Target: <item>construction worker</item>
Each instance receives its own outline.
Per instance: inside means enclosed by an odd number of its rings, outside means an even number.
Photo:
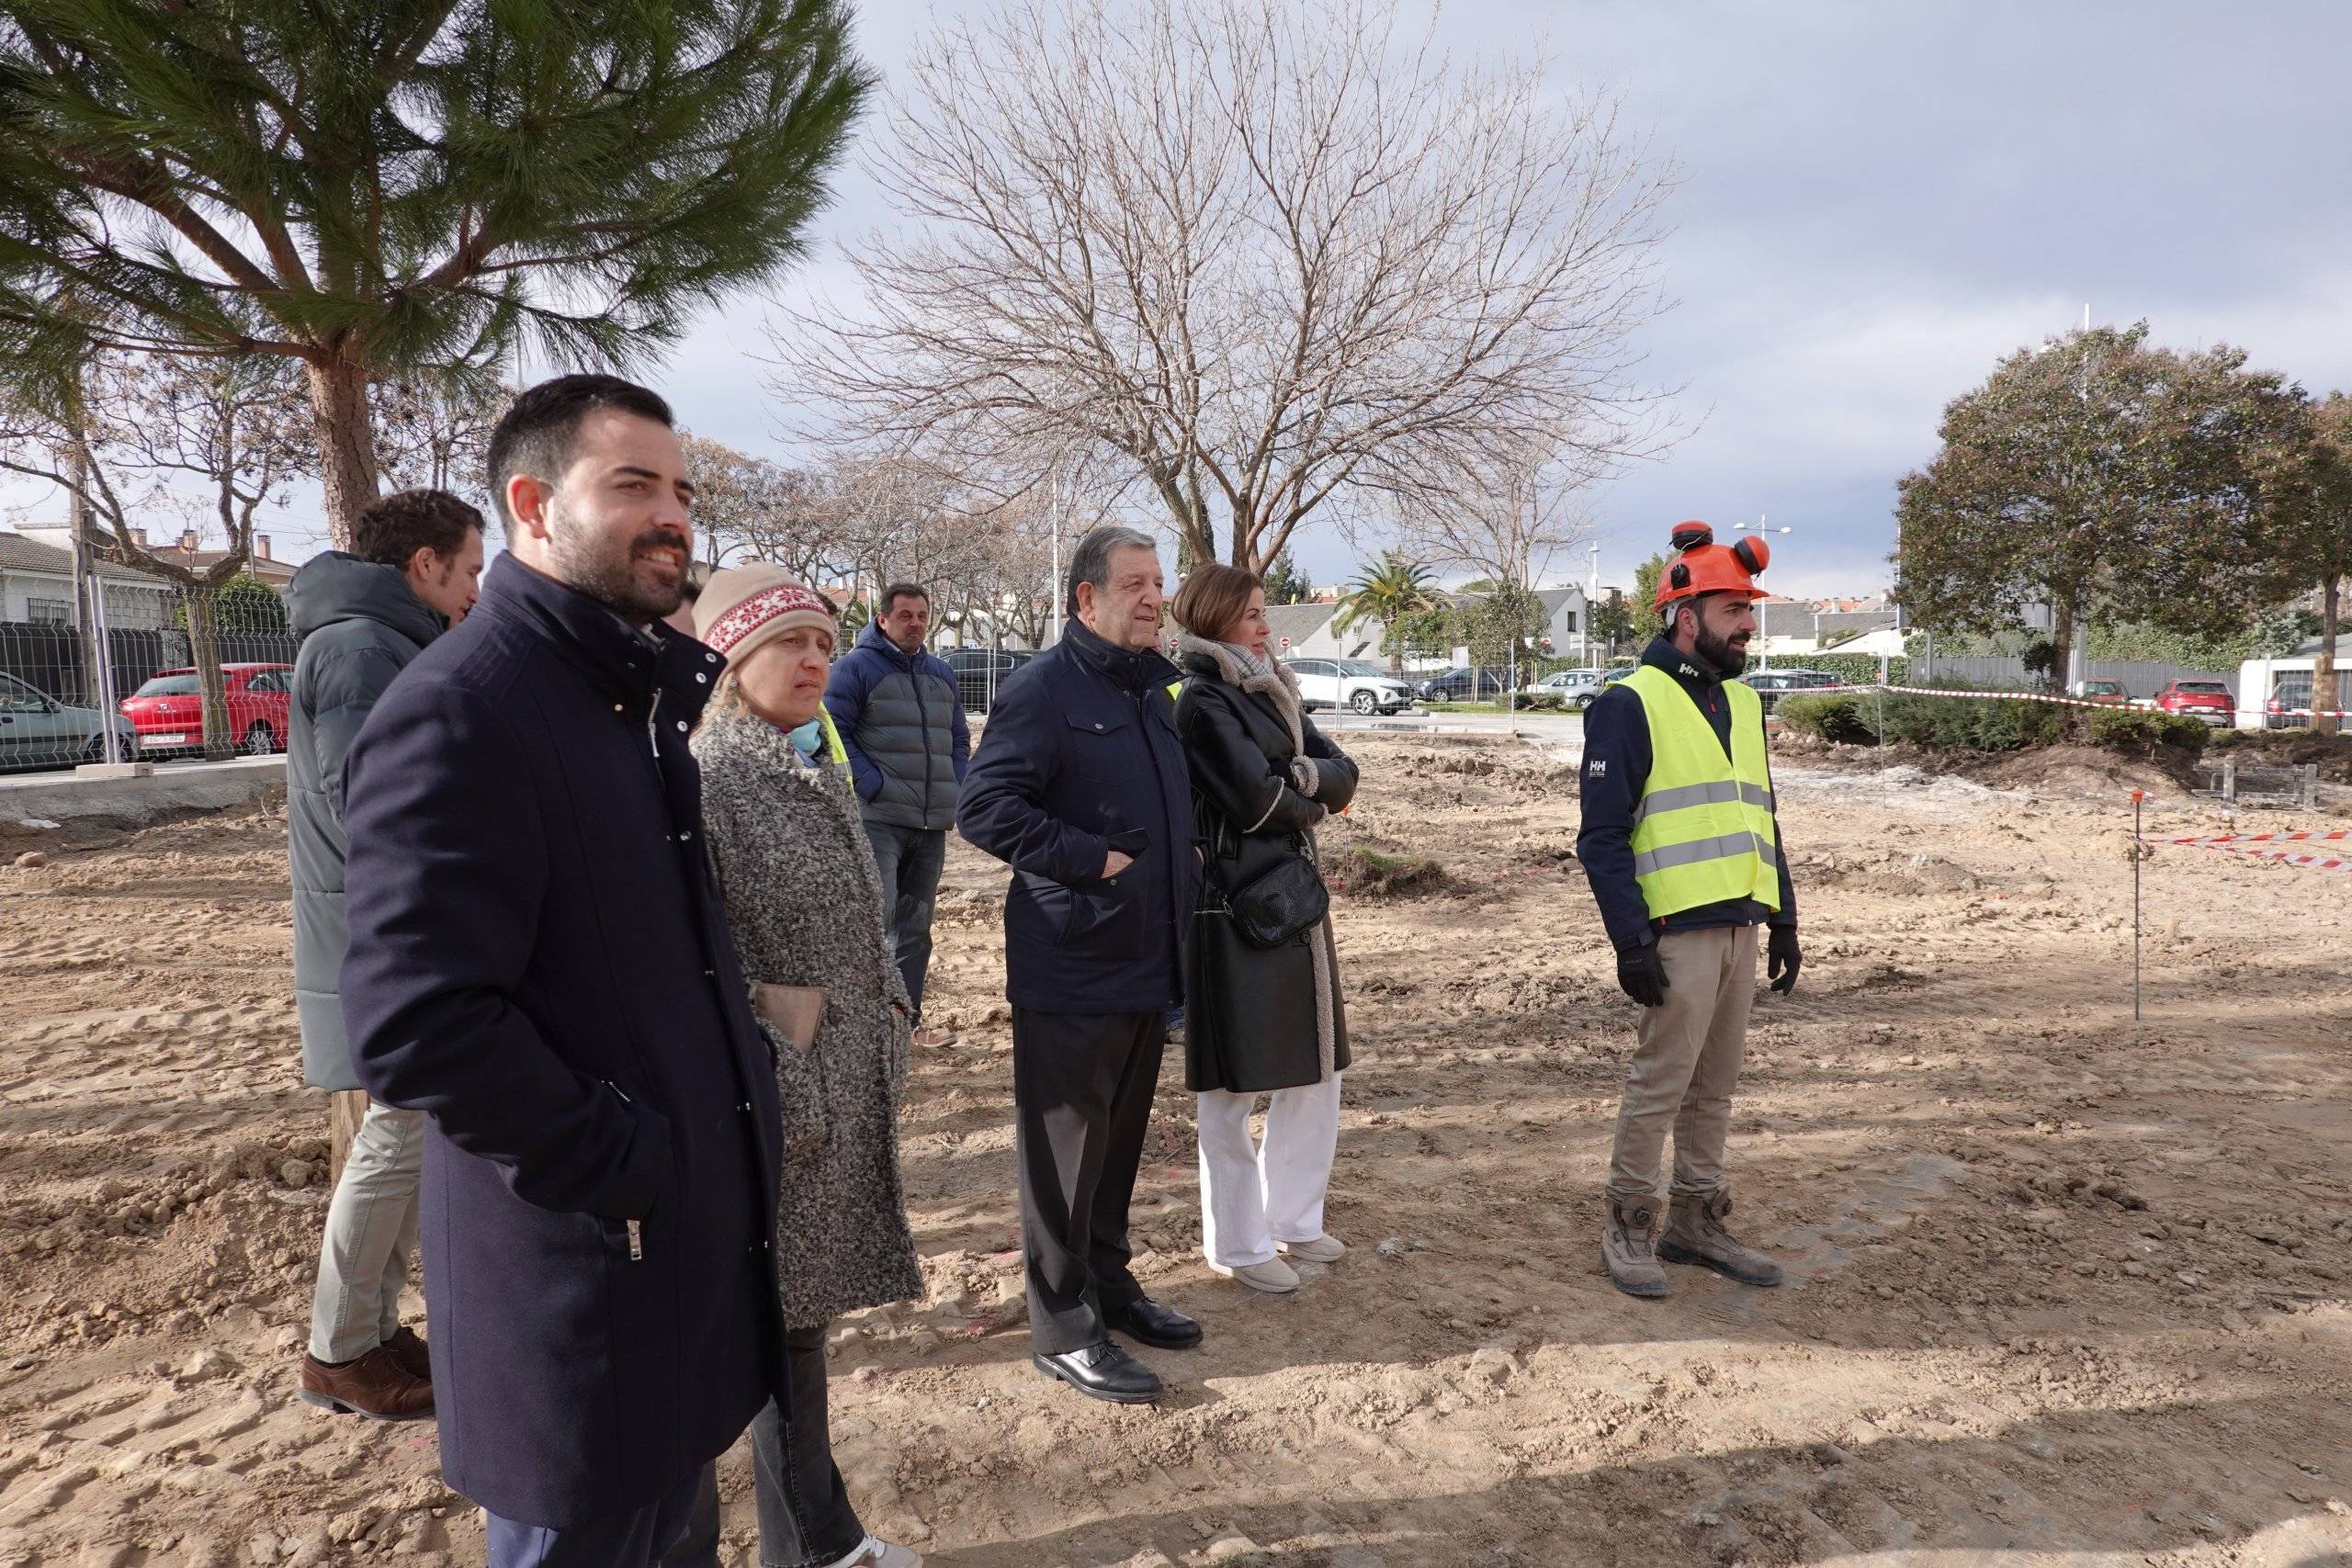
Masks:
[[[1741,1065],[1758,961],[1754,926],[1767,925],[1770,988],[1788,994],[1801,967],[1793,894],[1774,812],[1761,704],[1752,689],[1735,679],[1744,669],[1769,549],[1760,537],[1719,547],[1705,523],[1678,524],[1654,604],[1664,624],[1633,674],[1601,693],[1586,714],[1578,853],[1616,953],[1619,984],[1641,1008],[1637,1048],[1623,1094],[1608,1179],[1602,1261],[1613,1283],[1632,1296],[1662,1297],[1670,1290],[1660,1261],[1702,1266],[1748,1285],[1779,1285],[1781,1267],[1724,1228],[1733,1205],[1724,1164],[1732,1094]],[[1657,1171],[1669,1125],[1675,1140],[1670,1219],[1657,1241]]]

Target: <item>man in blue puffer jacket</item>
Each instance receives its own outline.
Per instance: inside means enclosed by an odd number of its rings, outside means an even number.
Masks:
[[[968,729],[951,667],[924,648],[931,617],[927,589],[902,581],[884,590],[877,615],[831,672],[823,703],[842,740],[885,894],[886,917],[899,968],[914,1009],[918,1044],[942,1043],[942,1035],[920,1026],[924,981],[933,947],[931,930],[947,831],[955,823],[957,796],[971,749]]]

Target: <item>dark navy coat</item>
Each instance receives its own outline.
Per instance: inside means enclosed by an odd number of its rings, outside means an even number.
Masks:
[[[1004,911],[1008,998],[1014,1006],[1037,1011],[1100,1014],[1159,1011],[1182,1000],[1181,938],[1190,919],[1198,879],[1188,765],[1174,727],[1170,685],[1180,672],[1157,651],[1116,649],[1073,619],[1057,643],[1016,671],[1000,690],[966,775],[956,820],[965,839],[1013,867]],[[1100,874],[1113,847],[1136,857],[1115,879]]]
[[[772,1252],[781,1150],[773,1062],[753,1017],[701,841],[699,773],[685,742],[724,663],[691,638],[650,639],[594,602],[506,556],[495,561],[473,613],[410,663],[378,703],[350,751],[345,781],[349,944],[340,985],[355,1068],[372,1097],[428,1114],[422,1194],[423,1254],[443,1472],[452,1486],[501,1517],[558,1527],[650,1504],[729,1445],[770,1395],[786,1392]]]

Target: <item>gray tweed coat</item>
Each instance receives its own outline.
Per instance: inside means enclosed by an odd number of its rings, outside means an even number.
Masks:
[[[884,933],[881,887],[854,795],[842,768],[804,764],[781,731],[745,711],[714,709],[691,741],[702,771],[705,825],[732,937],[750,982],[824,987],[829,993],[814,1044],[806,1054],[769,1032],[777,1064],[785,1141],[778,1229],[779,1280],[788,1324],[811,1328],[848,1311],[924,1295],[906,1213],[898,1156],[896,1111],[904,1083],[908,1042],[905,988]]]

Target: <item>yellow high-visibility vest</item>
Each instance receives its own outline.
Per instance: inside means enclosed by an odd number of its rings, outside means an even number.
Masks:
[[[818,708],[818,716],[826,742],[829,760],[837,765],[846,766],[847,755],[839,732],[831,717],[820,702]]]
[[[1735,681],[1722,685],[1730,707],[1731,754],[1728,758],[1710,722],[1685,689],[1663,670],[1645,664],[1621,682],[1639,695],[1646,717],[1653,758],[1632,837],[1637,880],[1652,919],[1728,899],[1751,898],[1776,911],[1780,907],[1777,840],[1759,698],[1751,687]]]

